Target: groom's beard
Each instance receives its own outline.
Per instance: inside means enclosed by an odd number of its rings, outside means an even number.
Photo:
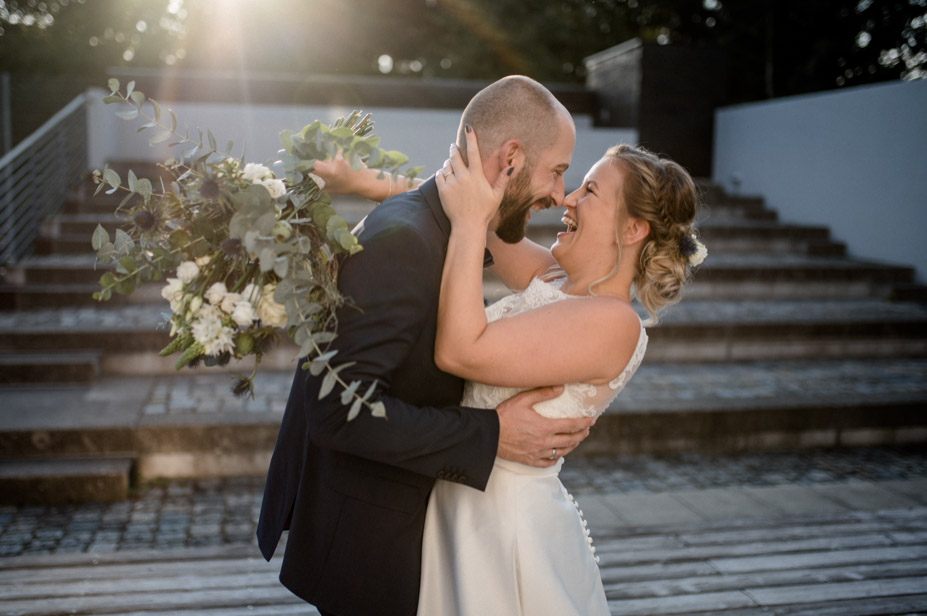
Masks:
[[[530,189],[530,183],[531,169],[526,167],[513,178],[507,187],[500,205],[500,220],[495,232],[502,241],[511,244],[517,243],[524,239],[526,232],[527,219],[526,215],[534,203],[539,202],[533,198]]]

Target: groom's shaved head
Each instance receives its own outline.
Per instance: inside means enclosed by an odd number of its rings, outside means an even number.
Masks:
[[[533,163],[542,150],[554,143],[558,136],[561,124],[558,119],[563,116],[569,117],[569,113],[547,88],[536,81],[524,76],[508,76],[491,84],[476,94],[464,110],[458,132],[457,144],[466,155],[466,138],[463,131],[468,123],[476,132],[481,153],[488,155],[496,151],[502,144],[511,139],[520,141],[529,162]]]

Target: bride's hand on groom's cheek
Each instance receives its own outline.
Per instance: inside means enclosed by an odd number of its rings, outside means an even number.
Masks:
[[[548,467],[557,463],[558,459],[569,453],[589,435],[589,430],[594,423],[594,418],[574,418],[552,419],[541,416],[532,408],[535,404],[559,396],[563,390],[562,386],[530,390],[517,395],[505,401],[496,408],[500,425],[499,441],[497,454],[500,458],[536,467]]]

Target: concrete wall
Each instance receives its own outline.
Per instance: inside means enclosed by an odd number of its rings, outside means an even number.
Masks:
[[[240,156],[242,144],[246,150],[246,159],[251,162],[273,162],[280,145],[277,134],[284,129],[298,130],[317,119],[327,123],[350,112],[350,108],[326,106],[257,105],[159,101],[163,109],[162,122],[169,121],[166,109],[171,108],[177,114],[181,128],[186,125],[195,136],[198,127],[211,129],[222,149],[231,138],[235,143],[234,155]],[[447,157],[449,144],[455,140],[461,110],[386,108],[367,107],[363,111],[372,112],[376,123],[375,132],[380,138],[383,147],[400,151],[409,156],[412,165],[425,165],[425,174],[434,173]],[[148,145],[149,130],[138,135],[135,130],[145,122],[141,120],[124,121],[116,117],[117,105],[104,105],[101,100],[107,92],[93,88],[89,92],[89,165],[98,170],[107,161],[162,161],[172,155],[164,143],[153,147]],[[607,148],[617,143],[638,143],[636,130],[615,128],[594,128],[589,115],[576,115],[577,141],[572,164],[565,178],[567,187],[579,187],[585,173],[604,153]]]
[[[927,281],[927,80],[876,85],[719,109],[716,114],[712,178],[730,192],[762,196],[784,221],[830,226],[835,238],[847,244],[850,255],[860,258],[916,267],[919,283]]]

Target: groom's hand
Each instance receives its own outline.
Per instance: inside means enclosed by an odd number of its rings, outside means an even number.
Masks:
[[[589,429],[594,423],[593,417],[552,419],[541,416],[533,408],[534,404],[559,396],[563,390],[562,386],[541,388],[527,391],[508,399],[497,407],[500,428],[497,454],[500,458],[536,467],[549,467],[556,463],[558,459],[571,451],[589,435]]]

